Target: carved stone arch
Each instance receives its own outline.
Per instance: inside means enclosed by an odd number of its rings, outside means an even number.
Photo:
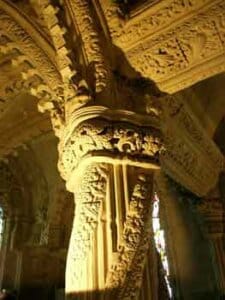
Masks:
[[[7,60],[11,61],[13,70],[22,77],[16,79],[13,86],[11,82],[5,89],[10,91],[15,88],[27,91],[41,99],[39,103],[39,109],[46,110],[55,107],[59,110],[59,105],[58,103],[63,101],[65,94],[63,89],[65,86],[57,62],[57,54],[50,39],[47,39],[45,34],[29,19],[28,15],[26,15],[10,2],[6,0],[0,2],[0,54]]]

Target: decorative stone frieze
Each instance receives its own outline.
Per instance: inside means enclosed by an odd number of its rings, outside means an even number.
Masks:
[[[155,81],[162,90],[171,93],[181,90],[199,81],[224,71],[225,67],[224,60],[224,22],[225,18],[224,9],[224,1],[196,0],[187,1],[183,0],[176,1],[172,0],[159,1],[153,5],[148,2],[135,12],[130,14],[128,19],[121,18],[120,12],[116,6],[107,1],[101,1],[105,16],[106,16],[113,42],[125,52],[127,58],[132,66],[144,76],[149,77]]]

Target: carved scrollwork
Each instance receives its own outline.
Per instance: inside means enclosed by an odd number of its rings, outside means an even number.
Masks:
[[[120,159],[127,158],[142,162],[150,163],[151,162],[156,165],[158,164],[158,160],[159,154],[162,149],[162,142],[159,130],[152,127],[143,126],[139,126],[126,122],[109,121],[102,118],[97,118],[95,119],[91,119],[79,124],[74,130],[70,136],[65,142],[62,140],[59,146],[60,151],[60,171],[64,172],[64,177],[67,178],[70,173],[78,166],[82,158],[90,156],[100,156],[120,158]]]

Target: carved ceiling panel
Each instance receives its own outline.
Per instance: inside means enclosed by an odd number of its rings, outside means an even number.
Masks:
[[[178,91],[191,85],[201,80],[221,72],[225,70],[224,56],[225,28],[225,5],[224,1],[198,0],[168,0],[166,1],[160,1],[154,5],[146,7],[127,19],[120,16],[118,7],[110,5],[108,0],[108,5],[101,1],[103,8],[114,44],[123,50],[128,60],[132,66],[144,76],[150,78],[155,81],[162,90],[171,93]]]

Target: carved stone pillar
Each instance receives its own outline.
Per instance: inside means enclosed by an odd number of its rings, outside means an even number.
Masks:
[[[59,152],[60,156],[59,165],[61,172],[67,183],[67,187],[74,195],[76,208],[68,255],[66,273],[66,293],[73,299],[77,296],[84,297],[90,294],[105,297],[104,299],[138,299],[140,291],[146,261],[152,246],[151,210],[152,186],[154,169],[159,169],[159,154],[162,148],[160,132],[156,125],[152,121],[150,117],[143,118],[139,115],[121,111],[113,111],[100,107],[93,107],[88,109],[79,110],[73,116],[64,131],[59,146]]]

